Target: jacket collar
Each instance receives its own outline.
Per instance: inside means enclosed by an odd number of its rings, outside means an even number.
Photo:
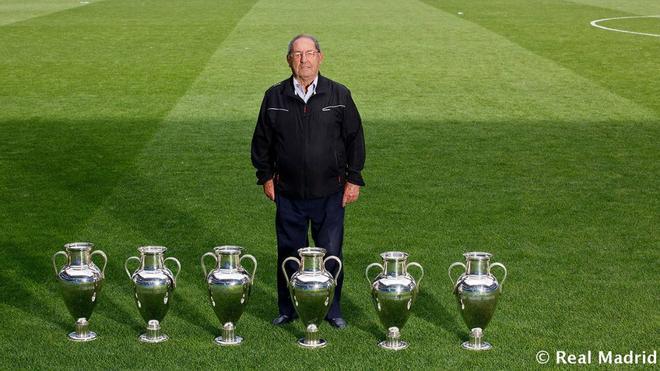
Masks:
[[[323,76],[319,72],[318,76],[318,80],[316,88],[316,95],[321,94],[328,92],[329,88],[329,80]],[[291,97],[298,97],[295,93],[293,78],[292,74],[284,83],[284,94]]]

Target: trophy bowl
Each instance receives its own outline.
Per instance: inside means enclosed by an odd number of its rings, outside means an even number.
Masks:
[[[133,284],[135,301],[141,315],[147,324],[146,332],[139,337],[140,342],[157,343],[168,340],[168,336],[161,332],[161,324],[170,307],[172,294],[176,284],[176,279],[181,269],[180,261],[172,257],[164,258],[165,247],[159,246],[144,246],[138,248],[141,257],[132,256],[127,259],[124,266],[126,272]],[[166,261],[172,261],[179,267],[175,276],[165,265]],[[129,270],[128,263],[132,260],[136,260],[141,264],[132,274]]]
[[[235,335],[235,326],[243,313],[249,298],[257,266],[257,261],[252,255],[246,254],[241,256],[242,247],[236,246],[220,246],[214,248],[214,252],[206,252],[201,259],[201,263],[205,278],[211,305],[222,327],[222,336],[218,336],[215,340],[216,344],[224,346],[239,345],[244,338]],[[216,264],[214,270],[208,273],[204,261],[205,257],[214,257]],[[240,264],[245,258],[252,261],[253,268],[250,275]]]
[[[488,350],[493,347],[490,343],[483,341],[483,333],[494,313],[502,290],[502,286],[507,276],[506,267],[500,263],[490,263],[492,254],[484,252],[471,252],[463,254],[467,263],[457,262],[451,264],[448,270],[449,277],[454,286],[453,291],[456,297],[459,311],[464,321],[470,330],[469,340],[461,344],[464,349],[477,351]],[[490,271],[492,267],[501,267],[504,271],[504,276],[500,284]],[[464,271],[455,281],[451,275],[452,269],[457,266],[463,267]]]
[[[103,251],[99,250],[92,251],[94,244],[87,242],[76,242],[64,245],[65,250],[56,252],[52,257],[52,261],[55,272],[67,309],[76,320],[75,331],[68,334],[68,338],[73,341],[84,342],[96,339],[97,334],[89,330],[89,320],[98,300],[103,285],[105,268],[107,264],[107,257]],[[99,269],[92,261],[92,256],[99,254],[104,259],[103,268]],[[58,270],[56,260],[59,255],[65,256],[67,261],[63,267]]]
[[[407,263],[408,254],[399,250],[381,253],[382,263],[372,263],[365,269],[365,275],[370,285],[372,301],[381,323],[388,330],[387,339],[379,343],[379,347],[390,350],[400,350],[408,347],[408,343],[400,339],[400,331],[408,320],[412,306],[416,299],[421,281],[424,274],[422,266],[415,262]],[[419,267],[421,274],[417,281],[407,272],[410,266]],[[380,267],[380,272],[373,280],[369,278],[369,270],[374,267]]]
[[[334,256],[330,256],[324,259],[326,249],[315,247],[307,247],[297,250],[300,258],[288,257],[282,263],[282,270],[288,285],[291,298],[295,309],[305,327],[305,336],[297,341],[300,347],[307,348],[320,348],[326,346],[327,342],[319,337],[318,327],[327,314],[333,299],[338,275],[341,271],[342,265],[341,260]],[[298,263],[299,268],[289,279],[285,266],[288,261],[294,261]],[[326,270],[325,265],[330,260],[334,260],[339,264],[335,277]]]

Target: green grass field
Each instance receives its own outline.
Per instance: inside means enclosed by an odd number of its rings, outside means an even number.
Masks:
[[[589,26],[593,19],[660,14],[658,0],[427,0],[423,1],[155,0],[0,0],[0,369],[118,368],[415,369],[544,369],[534,359],[538,351],[580,353],[588,351],[653,352],[660,344],[660,242],[660,38],[607,31]],[[350,327],[340,332],[324,324],[319,328],[329,347],[315,351],[299,349],[294,341],[304,333],[300,321],[277,329],[269,323],[276,314],[274,207],[256,185],[248,150],[263,90],[290,75],[284,57],[288,40],[300,31],[317,35],[326,54],[321,73],[350,87],[363,119],[367,146],[366,183],[359,201],[347,209],[343,309]],[[246,339],[239,348],[221,348],[212,344],[219,324],[207,300],[199,258],[215,245],[239,244],[260,261],[253,295],[236,331]],[[364,268],[386,250],[403,250],[427,269],[421,292],[402,335],[412,345],[403,352],[386,352],[376,346],[385,334],[370,301]],[[503,294],[485,337],[496,347],[491,352],[473,353],[459,349],[468,332],[459,315],[446,268],[473,250],[490,252],[510,270]],[[90,323],[100,338],[92,343],[71,343],[65,338],[74,325],[60,295],[49,258],[67,242],[92,241],[109,256],[105,287]],[[137,342],[144,325],[131,296],[132,289],[122,264],[140,245],[164,245],[183,265],[172,307],[162,327],[172,340],[156,346]],[[604,26],[660,35],[660,18],[614,20]]]

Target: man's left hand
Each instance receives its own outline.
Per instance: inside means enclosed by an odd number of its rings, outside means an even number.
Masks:
[[[360,186],[347,182],[346,183],[344,187],[344,191],[342,203],[342,207],[344,207],[349,204],[358,200],[360,190]]]

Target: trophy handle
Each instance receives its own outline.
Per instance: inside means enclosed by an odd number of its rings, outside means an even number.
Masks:
[[[365,274],[366,278],[370,285],[371,285],[372,282],[370,278],[369,277],[369,270],[373,267],[380,267],[382,273],[383,270],[384,272],[384,266],[379,263],[373,263],[369,265],[368,265],[365,271]]]
[[[419,268],[421,272],[421,274],[419,278],[416,283],[417,283],[418,288],[424,276],[424,270],[422,266],[418,263],[414,262],[412,262],[406,265],[406,272],[408,269],[408,267],[413,266],[415,266]]]
[[[288,286],[290,281],[288,276],[286,272],[285,266],[286,262],[290,260],[293,261],[297,262],[300,267],[301,261],[294,257],[287,257],[282,263],[281,267],[287,283],[287,287]]]
[[[164,259],[164,264],[169,260],[170,260],[174,261],[178,268],[177,272],[175,275],[174,279],[176,283],[176,281],[181,270],[181,265],[177,258],[171,257],[167,257],[169,258]]]
[[[338,258],[334,256],[328,256],[323,262],[323,266],[325,267],[327,261],[330,260],[336,260],[339,265],[339,267],[336,274],[334,278],[336,283],[338,279],[338,277],[342,269],[342,263],[339,258]]]
[[[494,263],[489,266],[489,271],[492,267],[496,267],[497,266],[502,268],[504,272],[504,276],[500,283],[500,289],[506,279],[507,275],[507,270],[505,266],[503,264],[499,263]]]
[[[467,272],[467,268],[464,263],[460,262],[455,262],[449,266],[448,273],[452,285],[456,284],[457,280],[454,280],[452,277],[451,272],[454,267],[458,266],[462,266],[465,272],[466,270]]]
[[[103,275],[108,262],[107,256],[103,251],[99,250],[95,250],[89,255],[91,256],[95,256],[93,255],[97,254],[103,257],[104,261],[103,267],[101,271]]]
[[[140,258],[136,257],[137,256],[133,256],[126,259],[124,266],[125,270],[130,280],[131,278],[132,280],[132,276],[128,268],[128,262],[132,260],[138,260],[138,262],[140,262]]]
[[[64,255],[68,260],[68,256],[66,252],[64,251],[57,251],[52,257],[52,261],[53,267],[55,271],[56,277],[59,273],[59,271],[57,267],[56,261],[56,257],[59,255]]]
[[[204,262],[204,258],[207,256],[212,256],[215,260],[217,264],[217,259],[216,255],[212,252],[208,252],[204,254],[203,254],[201,258],[201,264],[203,271],[205,280],[208,276],[208,273]]]
[[[239,259],[239,263],[241,263],[244,258],[247,258],[253,261],[254,266],[252,270],[251,279],[251,281],[254,281],[254,279],[257,267],[257,261],[255,257],[249,254],[245,254]]]

